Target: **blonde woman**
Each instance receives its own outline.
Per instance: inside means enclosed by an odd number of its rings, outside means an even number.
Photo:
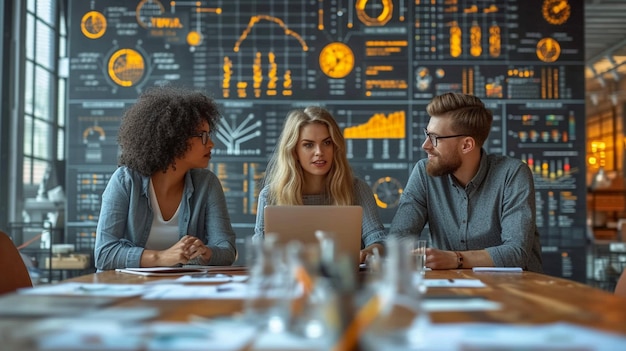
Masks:
[[[382,252],[385,233],[371,189],[364,181],[354,177],[346,155],[345,141],[339,127],[331,114],[321,107],[311,106],[301,110],[293,110],[287,115],[278,144],[268,166],[264,184],[259,196],[255,230],[255,238],[264,237],[264,209],[266,205],[360,205],[363,209],[361,251],[360,258],[361,262],[377,248]]]

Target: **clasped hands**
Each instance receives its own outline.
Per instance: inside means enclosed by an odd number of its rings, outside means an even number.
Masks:
[[[199,259],[200,263],[205,263],[209,261],[212,255],[212,250],[208,247],[199,239],[193,236],[186,235],[170,248],[166,250],[166,255],[178,261],[173,264],[187,264],[196,259]]]

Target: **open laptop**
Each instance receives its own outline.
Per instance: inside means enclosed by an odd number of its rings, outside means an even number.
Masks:
[[[348,254],[358,269],[359,257],[361,245],[362,215],[362,206],[343,206],[297,205],[295,206],[265,206],[264,213],[265,234],[276,233],[277,244],[285,244],[291,241],[299,241],[303,243],[320,243],[314,232],[320,230],[333,233],[337,255]]]

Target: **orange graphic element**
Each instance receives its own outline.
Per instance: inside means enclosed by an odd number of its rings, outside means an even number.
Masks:
[[[549,23],[555,25],[560,25],[564,23],[569,19],[571,12],[571,8],[569,2],[566,0],[544,0],[542,8],[542,14],[545,20]]]
[[[106,136],[104,129],[100,126],[95,125],[89,127],[83,131],[83,141],[86,143],[90,135],[94,135],[94,133],[98,133],[98,139],[102,141],[103,140],[105,140],[105,136]]]
[[[478,11],[478,7],[477,5],[473,5],[468,8],[464,9],[463,13],[477,13]]]
[[[319,57],[319,61],[320,69],[328,76],[332,78],[344,78],[351,72],[354,67],[355,61],[355,57],[350,47],[343,43],[339,42],[333,42],[325,46],[321,51]]]
[[[222,13],[222,9],[220,8],[203,8],[199,7],[195,9],[197,13],[213,13],[220,14]]]
[[[536,51],[537,57],[541,60],[545,62],[555,62],[558,58],[560,56],[561,50],[559,43],[555,39],[547,37],[542,39],[538,42]]]
[[[232,68],[233,64],[229,57],[224,57],[223,62],[223,74],[222,85],[223,97],[226,98],[230,97],[230,84],[233,72]]]
[[[308,51],[308,46],[301,36],[297,33],[288,28],[281,19],[272,16],[266,15],[258,15],[256,16],[252,16],[246,28],[240,36],[235,45],[233,49],[234,52],[239,52],[240,47],[243,41],[247,38],[251,31],[254,26],[262,20],[266,20],[277,24],[284,29],[285,35],[289,35],[295,38],[299,42],[303,49],[303,51]]]
[[[324,30],[325,26],[324,25],[324,19],[323,17],[324,13],[323,9],[319,9],[318,12],[318,27],[317,25],[318,30]]]
[[[482,53],[482,49],[481,42],[482,37],[481,28],[475,21],[470,29],[470,54],[475,57],[479,57]]]
[[[368,0],[357,0],[355,5],[357,16],[361,22],[369,26],[382,26],[386,24],[392,18],[393,12],[393,0],[382,0],[382,5],[383,7],[380,14],[375,18],[370,17],[365,11]]]
[[[403,139],[406,135],[405,131],[406,127],[406,118],[405,111],[395,111],[386,116],[382,113],[375,114],[364,124],[344,128],[344,137],[347,139]]]
[[[190,31],[187,35],[186,39],[189,46],[197,46],[201,44],[202,42],[203,37],[201,33],[196,31]]]
[[[176,17],[151,17],[150,20],[151,28],[166,29],[178,29],[183,28],[180,18]]]
[[[461,30],[456,21],[454,21],[450,29],[450,55],[453,57],[459,57],[462,52],[462,48],[461,44],[462,40],[462,34]]]
[[[152,17],[157,17],[163,14],[165,10],[162,4],[157,0],[143,0],[136,6],[136,18],[139,25],[144,28],[150,28],[152,24],[151,21]]]
[[[499,57],[501,53],[501,40],[500,27],[495,24],[489,27],[489,55],[492,57]]]
[[[108,61],[108,73],[111,79],[117,84],[124,87],[131,87],[140,81],[144,74],[145,70],[145,62],[143,56],[138,52],[132,49],[122,49],[115,52]]]
[[[95,11],[90,11],[83,16],[81,20],[81,31],[87,38],[92,39],[97,39],[103,36],[106,31],[107,25],[106,19],[102,13]]]
[[[492,3],[489,7],[484,9],[483,12],[486,13],[495,13],[499,10],[497,6],[493,4]]]

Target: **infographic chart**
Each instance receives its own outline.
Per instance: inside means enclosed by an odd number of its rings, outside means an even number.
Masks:
[[[585,214],[583,0],[303,0],[181,1],[145,0],[70,1],[69,38],[68,179],[76,193],[68,195],[67,228],[88,245],[99,214],[99,197],[108,176],[116,169],[118,151],[115,135],[123,112],[146,87],[164,84],[184,85],[204,90],[219,102],[224,116],[217,134],[210,168],[222,179],[234,228],[242,239],[253,231],[259,185],[288,111],[314,104],[326,107],[336,118],[346,137],[350,162],[356,174],[372,187],[384,224],[389,225],[413,165],[422,157],[423,129],[429,121],[424,108],[435,95],[450,91],[477,95],[494,113],[493,128],[484,148],[489,152],[509,155],[524,160],[535,174],[538,224],[545,253],[573,252],[585,246]],[[568,261],[559,275],[575,277],[582,264]],[[576,260],[568,253],[562,260]]]

